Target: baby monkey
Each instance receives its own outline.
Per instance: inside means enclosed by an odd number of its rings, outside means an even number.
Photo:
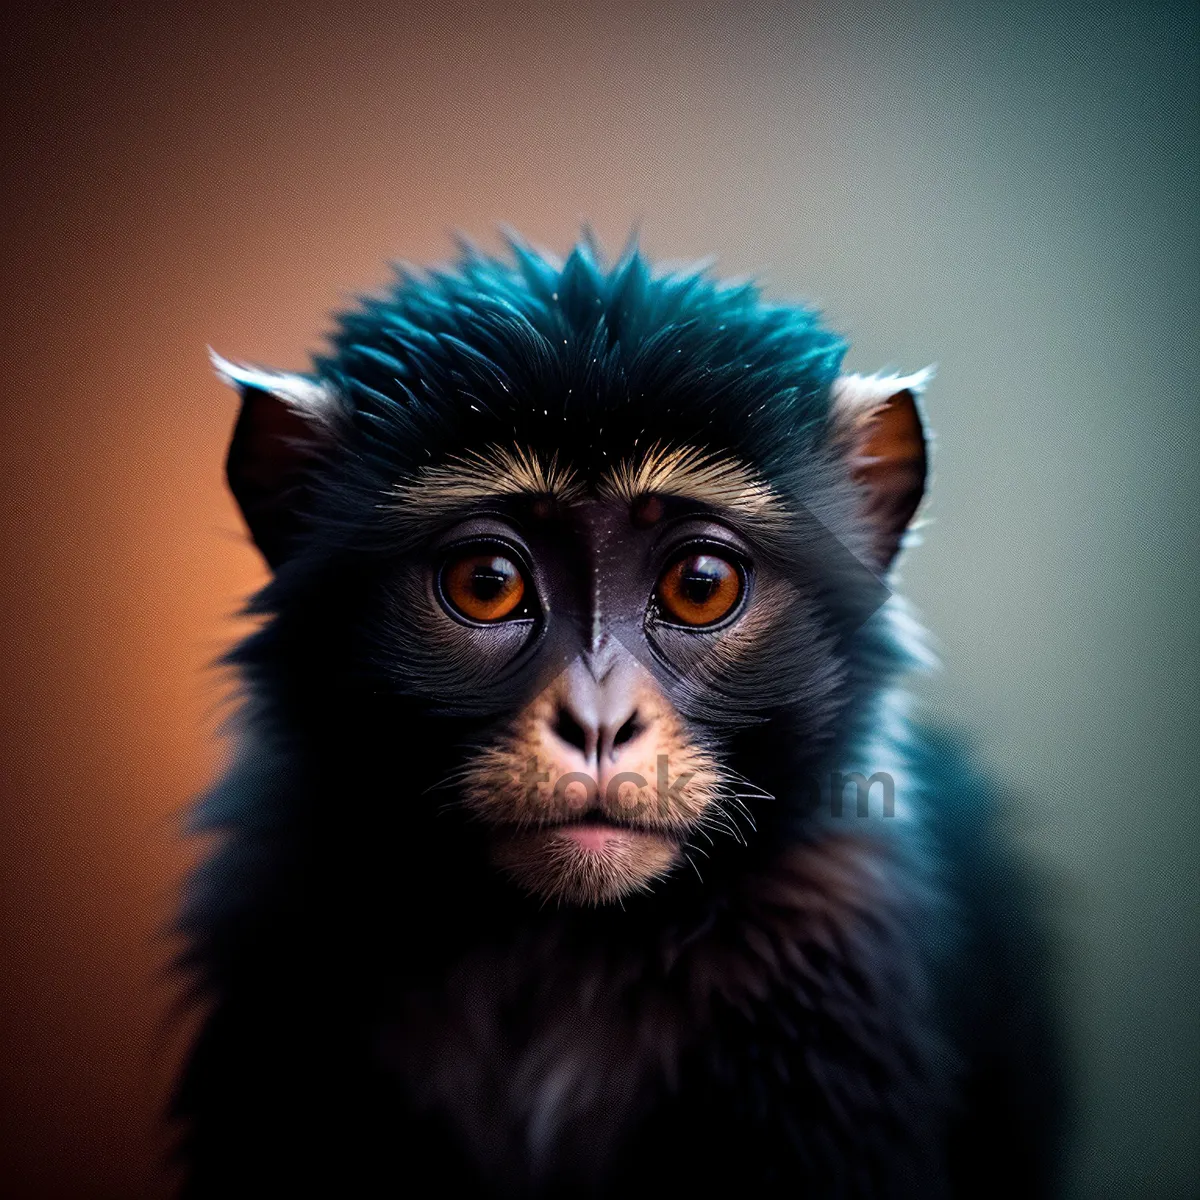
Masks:
[[[206,1013],[177,1090],[185,1196],[592,1196],[1037,1197],[1053,1193],[1058,1089],[1037,898],[998,830],[992,793],[950,741],[908,719],[896,681],[922,654],[913,624],[884,584],[922,499],[929,468],[919,397],[928,377],[842,374],[845,344],[806,309],[767,303],[753,285],[715,281],[705,270],[656,270],[635,250],[610,267],[587,241],[561,262],[512,238],[504,259],[466,247],[450,269],[401,272],[391,291],[341,316],[328,350],[305,376],[214,360],[242,400],[227,463],[229,483],[273,578],[250,604],[262,623],[230,656],[243,688],[238,758],[195,815],[220,844],[193,880],[182,918],[185,960]]]

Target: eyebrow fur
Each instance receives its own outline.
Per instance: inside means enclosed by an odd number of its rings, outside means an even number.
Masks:
[[[638,459],[622,461],[600,481],[600,495],[630,503],[640,496],[650,494],[685,498],[748,520],[769,524],[784,517],[784,507],[778,494],[746,464],[734,458],[706,452],[694,447],[670,447],[660,443],[652,446]]]
[[[426,520],[467,508],[484,500],[522,495],[549,495],[565,503],[578,499],[583,493],[583,487],[573,469],[559,464],[556,454],[543,461],[533,451],[492,446],[482,451],[451,458],[440,464],[424,467],[411,479],[398,484],[389,492],[386,504],[398,518]]]
[[[583,482],[574,468],[560,463],[556,454],[544,459],[532,450],[491,446],[484,450],[448,459],[445,463],[424,467],[413,478],[393,486],[385,503],[400,522],[426,521],[466,509],[488,499],[521,496],[551,496],[567,505],[578,501],[586,494]],[[785,506],[775,490],[742,461],[691,447],[671,447],[658,442],[641,455],[618,463],[601,478],[596,492],[602,497],[628,503],[644,495],[677,496],[767,527],[785,520]]]

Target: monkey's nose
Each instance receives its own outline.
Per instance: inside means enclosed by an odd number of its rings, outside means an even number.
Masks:
[[[579,768],[591,774],[599,781],[610,773],[626,745],[638,738],[651,724],[644,705],[638,704],[644,693],[644,681],[637,663],[629,657],[610,654],[601,671],[582,656],[572,663],[558,681],[556,702],[547,732],[580,759]]]
[[[622,747],[636,738],[644,728],[635,705],[626,706],[630,710],[605,719],[595,711],[594,706],[568,702],[560,704],[553,727],[553,733],[562,742],[576,749],[590,766],[599,767],[615,761],[619,757]]]

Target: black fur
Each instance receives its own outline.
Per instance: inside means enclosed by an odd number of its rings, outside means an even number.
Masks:
[[[266,623],[231,655],[245,686],[240,761],[198,810],[197,827],[221,832],[223,845],[196,876],[184,917],[188,967],[209,1010],[178,1090],[187,1196],[283,1195],[312,1186],[329,1195],[418,1195],[458,1186],[465,1195],[972,1197],[1051,1194],[1057,1125],[1055,1069],[1036,905],[998,829],[992,795],[950,745],[905,721],[892,683],[911,658],[893,601],[865,620],[883,594],[870,574],[839,566],[827,538],[861,555],[869,542],[844,465],[828,442],[830,393],[845,347],[806,311],[766,305],[751,286],[719,286],[701,272],[653,273],[636,253],[608,271],[582,246],[560,266],[514,241],[512,266],[467,250],[453,272],[402,276],[392,294],[346,315],[315,373],[340,396],[337,437],[303,464],[303,483],[273,581],[252,603]],[[652,892],[595,911],[538,905],[493,873],[482,839],[439,783],[521,696],[496,693],[490,713],[456,701],[452,677],[424,688],[401,668],[416,649],[391,643],[384,598],[396,563],[419,549],[389,521],[384,497],[419,468],[492,443],[556,452],[591,476],[657,439],[735,452],[776,486],[796,516],[788,534],[763,547],[803,596],[791,634],[717,696],[675,696],[683,713],[767,798],[752,803],[758,831],[716,841],[698,875],[679,871]],[[895,775],[901,815],[833,816],[810,782],[853,769]]]

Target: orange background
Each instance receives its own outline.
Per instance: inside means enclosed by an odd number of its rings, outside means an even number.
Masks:
[[[222,483],[222,462],[236,402],[211,376],[204,350],[299,369],[349,292],[381,284],[387,257],[439,261],[456,226],[490,243],[500,220],[561,251],[587,216],[614,250],[639,220],[648,250],[671,259],[717,254],[722,272],[765,272],[771,293],[815,298],[854,340],[853,369],[941,364],[928,405],[939,437],[933,531],[905,568],[906,586],[938,634],[947,675],[925,686],[929,705],[974,727],[986,756],[1029,793],[1018,829],[1061,883],[1069,1015],[1080,1066],[1082,1113],[1072,1176],[1076,1195],[1185,1196],[1197,1172],[1196,802],[1171,782],[1194,732],[1197,190],[1195,8],[976,11],[834,4],[358,7],[351,18],[315,4],[49,7],[6,17],[3,331],[0,805],[0,1194],[19,1197],[155,1197],[166,1193],[160,1113],[184,1031],[168,1022],[163,927],[191,853],[179,836],[178,814],[220,766],[224,683],[208,665],[238,632],[237,604],[266,578]]]

